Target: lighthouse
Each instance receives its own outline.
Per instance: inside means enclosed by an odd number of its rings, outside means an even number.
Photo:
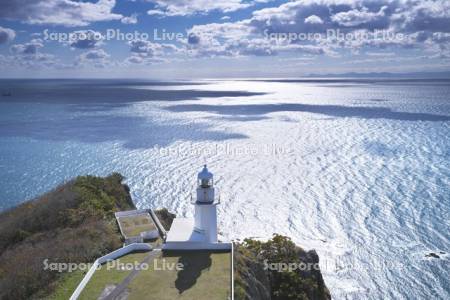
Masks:
[[[217,206],[220,202],[215,200],[215,191],[213,173],[209,172],[205,164],[202,171],[198,173],[197,180],[196,197],[196,201],[193,203],[195,208],[194,213],[195,226],[194,230],[204,235],[205,237],[205,242],[212,243],[217,243]]]
[[[174,219],[162,247],[163,250],[230,250],[233,245],[229,242],[219,241],[217,235],[217,207],[220,203],[217,190],[214,184],[214,179],[213,175],[208,169],[205,164],[201,171],[197,174],[197,178],[194,195],[191,194],[191,203],[194,208],[194,218],[177,217]]]

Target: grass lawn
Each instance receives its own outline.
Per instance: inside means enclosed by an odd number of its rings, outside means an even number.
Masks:
[[[73,272],[64,274],[56,283],[56,289],[48,296],[43,299],[47,300],[65,300],[70,298],[70,297],[84,277],[87,271],[82,271],[78,270]]]
[[[151,218],[148,214],[141,214],[137,215],[124,217],[118,217],[117,219],[123,231],[123,235],[127,238],[135,236],[138,236],[141,232],[155,230],[156,228]]]
[[[183,252],[173,252],[169,254],[165,253],[156,260],[160,269],[162,265],[173,266],[180,261],[184,266],[184,270],[180,271],[174,270],[154,270],[154,262],[150,264],[149,270],[141,271],[131,283],[130,282],[128,300],[147,299],[156,299],[161,300],[168,299],[189,299],[196,300],[231,299],[231,253],[215,253],[207,251],[187,251]]]
[[[96,271],[84,289],[79,298],[81,300],[88,300],[97,299],[108,285],[119,284],[132,270],[119,270],[115,267],[108,270],[106,264],[104,264],[101,269],[96,270]],[[133,253],[122,257],[118,259],[121,263],[137,263],[141,262],[148,253],[147,252],[143,253]]]
[[[231,299],[231,253],[204,251],[172,251],[170,252],[159,252],[153,261],[149,261],[147,269],[140,270],[126,288],[128,300],[153,299],[158,300],[171,300],[175,299],[186,300],[222,300]],[[110,292],[114,289],[114,285],[120,284],[131,272],[131,270],[119,270],[115,268],[109,270],[104,266],[99,270],[97,270],[81,294],[79,299],[97,299],[102,293],[106,286],[110,288]],[[120,263],[127,263],[138,264],[149,254],[148,253],[133,253],[120,258]],[[184,266],[182,270],[174,268],[178,262]]]

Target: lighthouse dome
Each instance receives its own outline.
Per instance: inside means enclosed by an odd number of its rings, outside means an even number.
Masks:
[[[213,176],[214,175],[210,172],[208,170],[206,165],[205,164],[201,172],[198,173],[198,177],[199,185],[203,187],[208,187],[212,186]]]
[[[207,166],[208,165],[204,165],[204,166],[201,172],[198,173],[198,179],[200,180],[204,179],[209,180],[213,178],[213,174],[212,173],[208,171]]]

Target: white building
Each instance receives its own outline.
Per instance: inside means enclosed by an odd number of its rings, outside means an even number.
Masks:
[[[195,201],[190,201],[194,206],[194,218],[175,218],[167,235],[165,243],[163,245],[163,250],[219,250],[231,248],[231,243],[226,243],[218,242],[217,235],[217,207],[220,203],[214,184],[213,174],[209,172],[206,165],[198,175],[197,180],[196,197]]]

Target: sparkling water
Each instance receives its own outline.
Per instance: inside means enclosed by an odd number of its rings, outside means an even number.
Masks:
[[[448,299],[450,295],[449,279],[450,145],[450,81],[362,80],[310,80],[215,80],[170,82],[115,80],[0,80],[0,117],[0,209],[5,209],[38,195],[75,176],[87,174],[104,175],[117,171],[124,175],[138,207],[166,207],[180,215],[190,216],[194,211],[188,199],[195,183],[195,175],[206,162],[214,175],[222,197],[218,215],[220,236],[224,239],[237,239],[245,237],[269,238],[274,232],[287,235],[304,248],[318,250],[325,281],[335,299],[398,298]],[[431,252],[441,258],[425,257]]]

